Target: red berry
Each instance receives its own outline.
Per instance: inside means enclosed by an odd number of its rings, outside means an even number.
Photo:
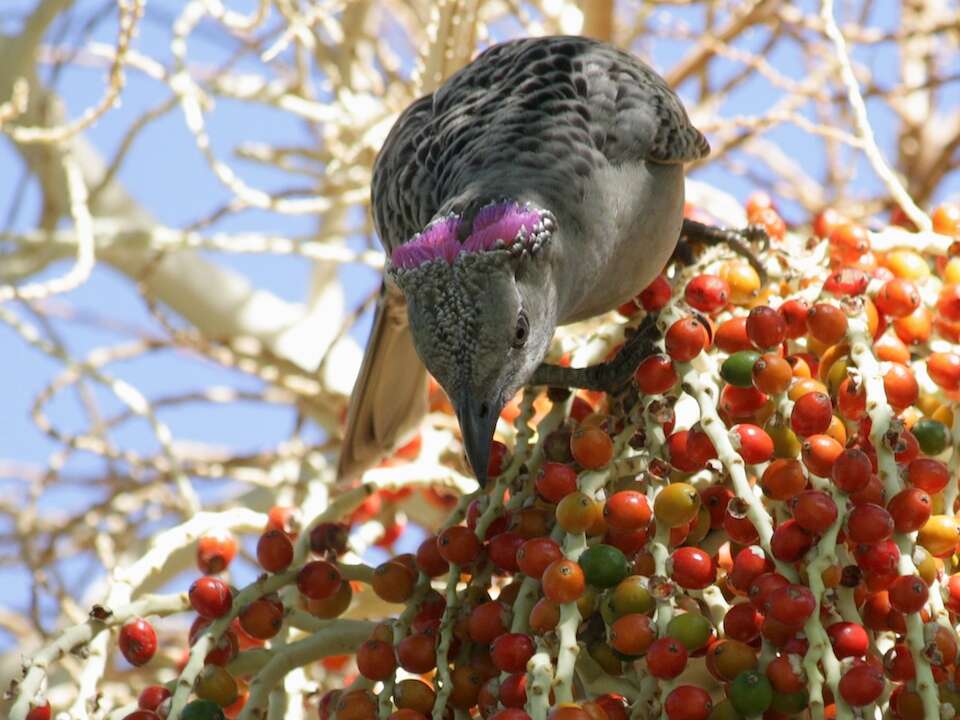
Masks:
[[[932,501],[928,493],[918,488],[907,488],[896,495],[888,502],[887,509],[894,521],[894,528],[896,532],[905,533],[915,532],[925,525],[932,513]]]
[[[760,629],[763,617],[751,603],[741,603],[732,606],[724,616],[723,625],[724,632],[727,637],[745,643],[752,643],[760,634]]]
[[[532,538],[523,543],[517,553],[517,561],[520,571],[532,578],[539,580],[548,566],[554,561],[562,558],[563,554],[559,545],[549,537]]]
[[[392,677],[396,668],[396,662],[392,645],[381,640],[371,638],[362,644],[356,653],[357,668],[360,674],[369,680],[378,681]]]
[[[471,563],[479,556],[482,546],[474,531],[464,526],[450,526],[438,536],[438,550],[442,558],[452,564],[462,565]]]
[[[648,357],[641,362],[634,375],[635,380],[641,392],[648,395],[663,394],[675,386],[678,381],[678,377],[669,356],[661,354]]]
[[[764,350],[778,346],[786,339],[787,325],[785,318],[779,312],[768,306],[759,306],[751,309],[746,322],[746,332],[752,343],[759,349]]]
[[[905,614],[909,614],[919,612],[927,602],[928,596],[928,587],[920,577],[912,575],[904,575],[896,578],[890,585],[888,589],[890,603],[893,608]]]
[[[665,348],[668,355],[677,362],[688,362],[698,355],[708,343],[708,333],[700,321],[693,317],[685,317],[673,323],[667,331],[665,338]]]
[[[545,462],[538,473],[535,483],[536,490],[540,496],[549,502],[556,504],[567,495],[576,491],[578,472],[570,465],[553,462]]]
[[[832,404],[828,395],[820,392],[810,392],[800,397],[795,403],[791,413],[791,427],[797,435],[804,437],[824,433],[828,430],[832,419]]]
[[[293,545],[288,535],[279,529],[272,529],[267,531],[258,539],[257,550],[258,563],[268,572],[274,573],[283,571],[289,566],[293,558]]]
[[[487,551],[490,561],[497,567],[503,570],[514,572],[519,569],[517,562],[517,553],[525,541],[522,536],[512,531],[506,531],[491,538],[487,544]]]
[[[669,300],[672,294],[672,289],[666,278],[662,275],[658,275],[651,283],[648,287],[643,290],[638,296],[641,304],[647,312],[655,312],[663,308]]]
[[[467,628],[471,639],[477,643],[488,644],[501,634],[507,632],[509,625],[510,612],[508,607],[502,603],[494,601],[489,601],[479,605],[472,610],[469,617]]]
[[[237,541],[227,530],[218,529],[201,536],[198,541],[197,550],[197,564],[201,572],[205,574],[216,574],[226,569],[237,553]]]
[[[773,569],[773,564],[766,556],[764,552],[759,546],[751,545],[740,550],[735,557],[732,567],[727,577],[729,583],[733,588],[741,593],[746,593],[757,578],[766,573],[770,573]]]
[[[505,633],[494,640],[491,649],[491,657],[495,666],[502,672],[517,673],[524,672],[528,662],[535,652],[535,646],[531,637],[522,633]]]
[[[681,547],[674,551],[669,560],[668,566],[671,578],[679,585],[686,589],[703,589],[713,584],[716,580],[716,567],[710,554],[698,548],[692,547]]]
[[[837,519],[838,511],[836,504],[830,495],[824,492],[815,490],[809,490],[801,493],[794,498],[791,504],[794,518],[799,526],[816,535],[822,535],[830,528]]]
[[[449,563],[440,555],[436,536],[432,535],[424,540],[418,548],[416,555],[416,565],[419,570],[429,577],[434,578],[444,575],[449,570]]]
[[[894,278],[884,284],[874,298],[874,302],[878,310],[885,315],[896,318],[905,317],[914,312],[921,305],[921,297],[916,287],[912,282],[899,278]]]
[[[911,461],[905,470],[904,478],[909,484],[930,494],[935,494],[943,490],[950,481],[949,469],[945,463],[931,458],[918,458]]]
[[[683,671],[687,664],[688,654],[685,646],[674,639],[669,637],[662,637],[652,643],[648,649],[646,657],[648,671],[654,678],[666,680],[675,678]]]
[[[632,530],[648,526],[652,518],[652,511],[645,495],[639,492],[627,490],[615,493],[608,498],[604,506],[603,515],[609,527],[621,530]]]
[[[783,576],[775,572],[766,572],[756,577],[748,589],[748,596],[751,602],[760,612],[767,613],[769,599],[776,591],[790,586],[789,581]]]
[[[205,576],[196,580],[190,587],[188,595],[192,608],[203,618],[213,619],[221,617],[227,613],[232,608],[232,596],[230,588],[224,580],[216,577]]]
[[[153,656],[157,650],[158,640],[156,632],[151,624],[142,618],[134,618],[123,625],[119,633],[118,642],[120,649],[126,660],[136,667],[146,664]]]
[[[800,626],[812,615],[817,606],[816,598],[807,587],[799,585],[788,585],[772,592],[768,599],[769,608],[768,615],[774,619],[788,626]]]
[[[856,665],[841,676],[838,688],[841,697],[850,705],[856,707],[867,705],[875,701],[882,694],[885,684],[882,672],[878,669],[868,664]]]
[[[336,565],[324,560],[308,562],[301,569],[297,576],[297,587],[304,596],[316,600],[328,598],[337,591],[342,581],[341,575]]]
[[[831,273],[825,282],[823,288],[825,292],[840,296],[854,296],[862,294],[866,289],[870,279],[868,275],[858,268],[844,267]]]
[[[870,503],[864,503],[854,507],[847,516],[846,529],[848,537],[855,543],[878,543],[891,537],[894,530],[893,518],[887,510],[877,505]]]
[[[734,448],[737,449],[746,464],[759,464],[769,461],[774,455],[774,444],[772,439],[762,428],[752,424],[739,424],[734,426],[731,432],[731,436],[734,440]]]
[[[791,563],[799,561],[809,550],[813,546],[814,538],[792,518],[780,524],[774,531],[770,541],[770,548],[774,558],[783,562]]]
[[[888,574],[896,571],[900,556],[899,548],[894,541],[890,539],[873,544],[862,544],[857,546],[854,554],[858,565],[865,571],[878,574]]]
[[[150,685],[143,689],[138,697],[138,706],[142,709],[154,711],[168,698],[172,696],[172,692],[167,687],[160,685]]]
[[[869,635],[863,626],[855,623],[847,622],[836,622],[826,627],[827,633],[837,659],[842,659],[850,657],[863,657],[869,649],[870,645]]]
[[[705,720],[709,717],[713,707],[710,695],[707,691],[699,687],[691,685],[682,685],[673,689],[667,696],[664,703],[664,710],[669,720]]]
[[[785,301],[778,309],[778,312],[784,319],[786,326],[786,337],[790,339],[796,339],[804,336],[807,332],[807,315],[809,307],[805,301],[797,299]]]
[[[843,491],[847,493],[855,493],[867,487],[873,473],[873,467],[869,457],[864,451],[858,448],[848,448],[835,459],[831,471],[831,477],[834,483]]]
[[[690,306],[705,313],[712,314],[720,310],[726,305],[730,295],[730,288],[728,283],[718,276],[703,274],[695,277],[687,284],[683,297]]]
[[[396,649],[396,655],[399,665],[408,672],[418,674],[426,673],[436,668],[436,654],[434,637],[425,633],[415,633],[401,640]]]

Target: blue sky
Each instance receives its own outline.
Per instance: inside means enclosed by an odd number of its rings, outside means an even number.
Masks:
[[[186,129],[177,108],[142,132],[119,175],[121,182],[160,222],[179,228],[209,213],[230,197],[209,170]],[[28,418],[35,395],[58,373],[59,366],[28,347],[4,325],[0,324],[0,351],[5,372],[0,377],[0,458],[44,466],[57,447]],[[294,419],[291,409],[255,404],[233,404],[221,407],[204,404],[161,410],[160,417],[172,427],[176,436],[251,451],[271,447],[290,434]],[[112,366],[110,371],[137,386],[149,398],[219,384],[257,391],[260,382],[176,350],[164,352]],[[284,145],[310,145],[312,137],[303,124],[286,114],[256,106],[221,100],[207,119],[217,155],[226,158],[237,143],[253,140]],[[75,310],[158,334],[162,333],[128,279],[99,265],[88,283],[60,299]],[[262,255],[208,254],[283,298],[296,302],[307,296],[310,265],[299,258]],[[107,115],[88,132],[89,139],[105,154],[111,155],[131,120],[168,97],[164,87],[133,71],[121,108]],[[7,143],[0,142],[0,225],[22,230],[33,227],[38,216],[40,198],[36,183],[29,180],[17,206],[12,201],[22,178],[18,160]],[[307,235],[316,230],[313,218],[250,211],[228,217],[214,227],[219,231],[260,231],[286,235]],[[163,62],[169,61],[169,21],[183,4],[174,0],[152,0],[135,47]],[[56,86],[74,116],[102,93],[104,70],[71,68],[62,73]],[[126,335],[89,325],[53,320],[53,326],[74,355],[80,357],[94,347],[125,341]],[[816,177],[821,170],[812,137],[791,126],[783,126],[769,136]],[[756,114],[771,105],[771,87],[761,80],[746,83],[720,110],[724,114]],[[190,39],[191,62],[215,64],[236,47],[224,34],[199,32]],[[74,392],[59,395],[47,408],[56,425],[69,431],[81,429],[87,422]],[[0,569],[0,604],[22,609],[28,601],[28,578],[15,568]],[[97,500],[88,490],[74,486],[47,490],[40,507],[46,513]],[[891,44],[858,51],[855,57],[882,77],[895,77],[898,59]],[[291,178],[249,163],[236,162],[245,180],[256,187],[279,190],[290,186]],[[137,421],[114,434],[117,444],[144,452],[157,449],[147,425]],[[783,73],[798,79],[805,76],[798,47],[787,44],[766,59]],[[698,174],[744,199],[755,185],[713,167]],[[350,302],[357,303],[377,282],[370,271],[354,269],[343,274]],[[868,106],[884,151],[892,157],[892,116],[878,102]],[[0,9],[0,33],[15,34],[21,16],[35,4],[16,0]],[[65,474],[79,479],[105,470],[100,459],[82,454],[70,458]],[[663,70],[684,54],[685,44],[665,42],[655,44],[652,63]],[[889,27],[897,22],[895,3],[874,3],[878,13],[870,23]],[[851,155],[862,187],[875,187],[876,182],[862,157]],[[92,39],[112,43],[117,29],[112,16],[95,29]],[[0,494],[21,496],[26,485],[18,478],[0,477]],[[57,564],[66,577],[82,577],[88,570],[86,563],[73,559]],[[695,27],[702,23],[701,10],[679,7],[668,10]],[[224,491],[226,482],[201,481],[196,484],[203,497],[214,498]],[[98,0],[77,0],[75,13],[85,18],[104,5]],[[94,393],[108,413],[121,407],[109,394],[97,388]],[[765,35],[756,32],[743,38],[744,47],[759,49]],[[939,191],[938,199],[958,193],[957,181]],[[41,278],[63,273],[65,262],[50,266]],[[353,330],[356,338],[366,337],[368,317]],[[804,219],[786,202],[783,210],[790,220]],[[238,11],[254,6],[252,0],[228,3]],[[718,72],[735,73],[740,66],[725,62]],[[251,72],[262,68],[249,61],[239,67]],[[22,316],[35,323],[29,312],[16,308]],[[0,632],[0,648],[11,641]],[[9,531],[0,519],[0,534]]]

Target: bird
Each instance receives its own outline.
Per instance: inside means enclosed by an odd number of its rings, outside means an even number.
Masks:
[[[351,398],[338,472],[343,479],[378,461],[416,426],[426,411],[427,370],[448,395],[460,427],[465,453],[480,487],[487,483],[490,451],[499,414],[508,400],[533,378],[546,357],[556,327],[605,313],[629,300],[659,275],[678,244],[684,216],[684,165],[709,155],[709,143],[691,122],[680,99],[657,72],[633,54],[597,40],[573,35],[514,39],[487,48],[433,92],[412,102],[398,117],[375,160],[370,191],[374,227],[386,253],[385,273],[371,334]]]

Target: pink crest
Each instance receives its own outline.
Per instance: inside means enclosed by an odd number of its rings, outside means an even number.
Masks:
[[[461,253],[475,253],[494,249],[499,241],[508,246],[516,241],[518,237],[529,238],[542,219],[540,212],[520,205],[514,202],[492,204],[480,210],[474,220],[472,232],[461,245],[456,233],[460,222],[459,218],[452,216],[435,222],[406,243],[395,248],[391,256],[391,263],[398,268],[412,268],[435,259],[442,259],[451,266]]]

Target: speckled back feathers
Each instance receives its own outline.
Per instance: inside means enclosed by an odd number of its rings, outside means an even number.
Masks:
[[[468,224],[492,196],[519,197],[534,188],[550,210],[578,202],[592,173],[604,164],[617,165],[630,162],[681,163],[701,158],[710,151],[706,139],[692,126],[678,98],[659,76],[636,57],[605,44],[579,37],[547,37],[512,41],[493,46],[448,80],[440,89],[408,106],[391,131],[374,167],[372,194],[376,228],[388,252],[414,237],[438,214],[461,213]]]

